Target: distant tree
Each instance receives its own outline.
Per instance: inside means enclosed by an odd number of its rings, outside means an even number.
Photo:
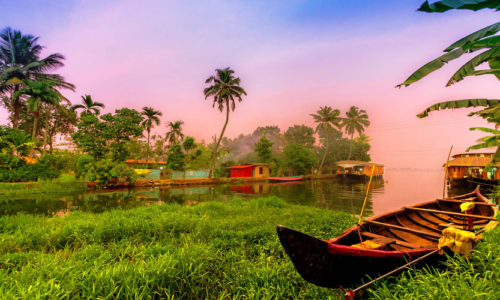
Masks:
[[[177,144],[175,144],[170,147],[168,151],[167,164],[166,166],[171,169],[175,171],[181,171],[185,169],[186,162],[185,161],[185,155],[182,150],[181,146]]]
[[[247,95],[245,90],[240,85],[240,78],[234,76],[234,71],[228,67],[224,69],[216,69],[216,74],[209,77],[204,83],[212,85],[204,89],[205,100],[211,96],[213,99],[213,107],[217,106],[221,112],[226,108],[226,119],[223,127],[221,133],[215,143],[212,161],[209,173],[209,178],[212,178],[212,173],[216,163],[218,148],[224,135],[228,123],[230,110],[234,111],[235,107],[235,100],[242,101],[242,96]]]
[[[350,152],[349,150],[348,160],[352,159],[351,158],[352,150],[352,145],[354,133],[356,132],[361,135],[364,131],[366,127],[370,125],[370,121],[368,120],[368,116],[365,110],[360,110],[355,106],[351,106],[351,108],[346,112],[346,116],[343,120],[342,125],[345,129],[346,133],[350,136],[351,141]]]
[[[141,137],[144,128],[140,125],[143,119],[140,113],[135,110],[126,108],[115,110],[115,114],[108,113],[99,117],[93,114],[84,114],[77,124],[78,131],[71,135],[76,145],[85,152],[93,156],[95,160],[101,159],[110,153],[112,159],[119,162],[126,160],[130,152],[125,144],[132,139]]]
[[[321,131],[328,132],[333,130],[333,127],[340,129],[341,127],[342,118],[340,116],[340,111],[337,109],[333,109],[329,106],[324,106],[319,109],[316,114],[311,114],[314,120],[317,125],[315,132],[318,133]],[[324,148],[324,152],[319,168],[321,174],[323,167],[328,151],[328,139],[329,135],[325,133],[323,142]]]
[[[38,126],[38,122],[40,115],[41,110],[43,105],[52,105],[57,106],[61,100],[61,99],[65,99],[53,86],[50,82],[46,81],[25,81],[24,83],[25,87],[15,92],[14,96],[17,98],[23,97],[27,97],[27,107],[29,111],[33,114],[34,122],[33,120],[32,140],[34,141],[36,138]]]
[[[100,113],[99,107],[100,108],[105,108],[104,104],[100,102],[94,101],[90,95],[83,95],[85,96],[81,96],[82,102],[82,104],[78,104],[71,107],[75,111],[78,109],[83,109],[82,113],[87,113],[99,115]]]
[[[309,149],[313,148],[315,141],[314,134],[314,130],[310,127],[303,125],[295,125],[288,128],[284,135],[285,141],[286,139],[287,144],[298,144],[303,146]]]
[[[41,117],[41,119],[45,125],[44,124],[43,131],[43,135],[46,139],[44,142],[44,146],[46,143],[49,147],[49,151],[52,152],[53,150],[53,142],[56,135],[67,136],[75,131],[76,118],[76,114],[71,108],[69,102],[67,103],[62,103],[57,106],[50,106],[45,109]]]
[[[66,82],[62,76],[48,72],[52,70],[64,66],[64,56],[57,53],[51,54],[44,58],[40,57],[43,47],[38,44],[38,37],[23,34],[19,31],[7,27],[0,32],[0,96],[3,96],[3,103],[9,111],[13,127],[17,128],[21,109],[25,98],[20,96],[17,92],[21,89],[26,87],[24,82],[31,81],[41,81],[48,82],[52,87],[69,89],[74,91],[75,87],[73,84]]]
[[[143,107],[141,114],[144,118],[141,125],[146,129],[147,133],[147,147],[148,147],[147,151],[146,160],[149,161],[150,151],[151,153],[150,140],[150,136],[151,128],[155,125],[153,124],[159,125],[160,121],[159,116],[162,116],[162,113],[160,111],[156,111],[154,108],[150,107]],[[148,166],[149,168],[149,164],[148,162]]]
[[[314,154],[311,150],[304,146],[299,144],[290,144],[285,147],[283,152],[286,164],[291,172],[296,175],[307,174],[311,169],[316,162],[316,158]]]
[[[259,162],[267,163],[271,162],[273,155],[272,151],[272,147],[273,143],[268,139],[266,138],[265,133],[264,131],[260,139],[256,144],[255,142],[254,150],[257,154],[259,159]]]
[[[166,134],[166,140],[168,141],[169,145],[174,145],[182,141],[184,137],[184,135],[182,132],[182,126],[185,122],[178,120],[180,121],[171,122],[170,121],[168,125],[169,129]]]

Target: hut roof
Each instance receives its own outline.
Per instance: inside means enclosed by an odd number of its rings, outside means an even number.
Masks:
[[[338,161],[336,162],[337,166],[339,166],[345,168],[349,168],[357,166],[384,166],[383,164],[371,162],[362,161],[350,160],[344,160],[342,161]]]
[[[488,152],[473,152],[469,153],[459,153],[452,156],[453,158],[464,157],[493,157],[494,153]]]
[[[485,166],[492,161],[492,157],[484,157],[473,156],[469,157],[458,157],[452,160],[447,163],[448,167],[453,166],[477,167],[483,167]],[[496,163],[496,166],[500,166],[500,163]],[[445,163],[443,166],[446,165]]]
[[[130,159],[125,161],[126,164],[154,164],[165,165],[166,163],[165,161],[161,161],[141,160],[132,160]]]
[[[265,163],[248,163],[250,164],[245,164],[241,165],[228,167],[228,169],[235,169],[246,168],[258,166],[267,166],[267,164]]]

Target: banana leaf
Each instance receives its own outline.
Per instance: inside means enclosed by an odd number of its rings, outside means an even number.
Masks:
[[[422,4],[418,10],[425,12],[445,12],[452,9],[464,9],[471,10],[475,11],[487,8],[495,9],[496,11],[500,10],[500,4],[498,0],[442,0],[430,4],[427,0]]]
[[[465,108],[482,106],[485,107],[490,107],[495,106],[500,104],[500,100],[490,99],[486,99],[482,98],[480,99],[467,99],[448,101],[437,103],[425,109],[424,111],[417,115],[417,117],[422,118],[427,117],[429,112],[434,111],[445,109]]]

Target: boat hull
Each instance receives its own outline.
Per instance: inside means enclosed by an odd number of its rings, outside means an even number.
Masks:
[[[432,248],[409,252],[408,253],[389,251],[383,251],[356,249],[349,249],[350,247],[343,247],[339,245],[332,245],[325,241],[295,230],[282,226],[278,226],[277,230],[280,241],[282,245],[298,272],[306,281],[319,286],[331,288],[337,288],[340,286],[350,286],[366,279],[375,277],[380,274],[388,272],[406,263],[430,252],[434,250]],[[433,255],[424,260],[427,262],[439,260],[443,256]],[[347,231],[354,230],[353,227]]]

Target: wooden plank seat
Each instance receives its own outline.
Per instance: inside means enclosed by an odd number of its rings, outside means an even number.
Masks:
[[[491,203],[487,203],[479,202],[472,200],[471,201],[461,200],[443,199],[436,199],[439,201],[443,202],[460,203],[472,202],[476,205],[491,206],[496,206],[496,204]]]
[[[496,218],[487,216],[459,213],[450,211],[446,211],[433,209],[429,209],[416,207],[410,207],[412,206],[408,207],[404,207],[404,209],[412,210],[429,212],[434,213],[449,215],[455,216],[468,217],[480,219],[495,220],[496,220]]]
[[[406,227],[396,225],[382,222],[367,220],[366,219],[366,223],[380,226],[385,227],[397,229],[403,231],[409,232],[417,235],[426,236],[436,239],[440,239],[441,235],[431,232],[427,232],[414,229]]]
[[[374,239],[381,239],[383,238],[387,240],[389,242],[386,244],[392,244],[392,243],[406,247],[412,249],[420,248],[422,247],[399,239],[388,237],[387,237],[377,234],[364,231],[366,232],[362,232],[362,236],[363,236]]]

